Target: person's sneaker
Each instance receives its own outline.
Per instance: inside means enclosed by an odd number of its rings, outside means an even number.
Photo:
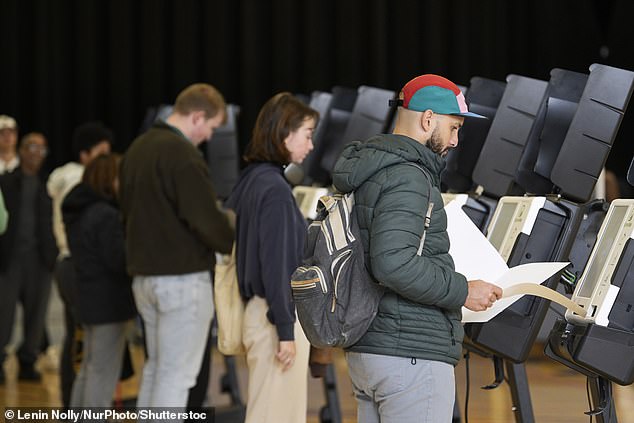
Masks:
[[[44,372],[58,372],[60,365],[60,358],[57,346],[49,346],[44,353],[40,354],[39,359],[39,368]]]
[[[20,367],[18,375],[18,380],[23,381],[32,381],[36,382],[41,380],[41,374],[34,369],[33,365],[25,365]]]

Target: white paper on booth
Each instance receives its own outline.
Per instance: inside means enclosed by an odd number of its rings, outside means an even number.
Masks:
[[[507,264],[495,248],[464,212],[458,202],[452,201],[445,208],[447,216],[447,229],[450,241],[449,253],[453,259],[456,271],[464,275],[468,280],[479,279],[490,281],[496,280],[508,270]]]
[[[503,289],[521,283],[541,284],[568,265],[568,262],[542,262],[524,264],[511,268],[500,278],[490,282],[499,286]],[[504,310],[522,297],[524,295],[515,295],[511,297],[504,297],[493,304],[493,306],[485,311],[477,312],[462,308],[462,322],[467,323],[484,322],[488,321]]]

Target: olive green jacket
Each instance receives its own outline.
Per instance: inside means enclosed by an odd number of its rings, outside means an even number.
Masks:
[[[386,293],[380,303],[378,314],[366,334],[349,350],[359,352],[424,359],[444,362],[455,365],[460,358],[464,333],[461,323],[461,307],[467,298],[467,283],[465,277],[455,271],[453,260],[449,254],[449,240],[447,232],[447,220],[440,191],[440,173],[444,167],[444,160],[416,140],[400,135],[378,135],[362,143],[354,142],[345,148],[333,171],[333,183],[340,192],[355,191],[355,206],[366,255],[366,265],[379,283],[386,287]],[[431,218],[423,238],[426,214]],[[424,168],[427,174],[415,166],[407,165],[408,162]]]

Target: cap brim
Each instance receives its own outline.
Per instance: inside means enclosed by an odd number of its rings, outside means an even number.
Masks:
[[[457,116],[468,117],[484,119],[488,119],[488,117],[474,113],[470,112],[465,112],[467,113],[452,113],[451,115]]]

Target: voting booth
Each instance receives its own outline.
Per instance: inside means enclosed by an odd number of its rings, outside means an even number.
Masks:
[[[593,409],[585,413],[595,416],[597,423],[616,423],[617,419],[612,396],[611,382],[626,385],[634,383],[634,200],[613,200],[599,233],[598,238],[587,265],[573,293],[572,300],[586,310],[586,317],[567,312],[564,319],[558,320],[552,329],[545,351],[546,355],[586,376]]]
[[[491,195],[502,195],[487,230],[488,238],[511,267],[521,264],[542,261],[571,261],[571,266],[545,282],[545,286],[555,289],[561,280],[567,280],[572,287],[585,266],[593,246],[592,232],[606,213],[601,201],[589,201],[596,181],[605,163],[631,95],[634,77],[632,72],[596,64],[591,66],[589,76],[558,69],[553,69],[549,83],[511,75],[499,108],[474,172],[474,180]],[[526,360],[550,305],[549,300],[532,296],[526,296],[486,323],[465,324],[467,346],[503,359],[508,373],[517,421],[533,421],[525,370],[522,363]],[[499,361],[496,366],[496,386],[505,378]],[[527,192],[533,196],[514,195]],[[580,235],[580,230],[589,231]]]
[[[634,199],[621,199],[612,202],[587,266],[575,289],[572,300],[587,310],[587,315],[583,317],[567,312],[564,320],[559,320],[551,332],[546,351],[548,356],[588,376],[599,376],[623,385],[634,383]]]

